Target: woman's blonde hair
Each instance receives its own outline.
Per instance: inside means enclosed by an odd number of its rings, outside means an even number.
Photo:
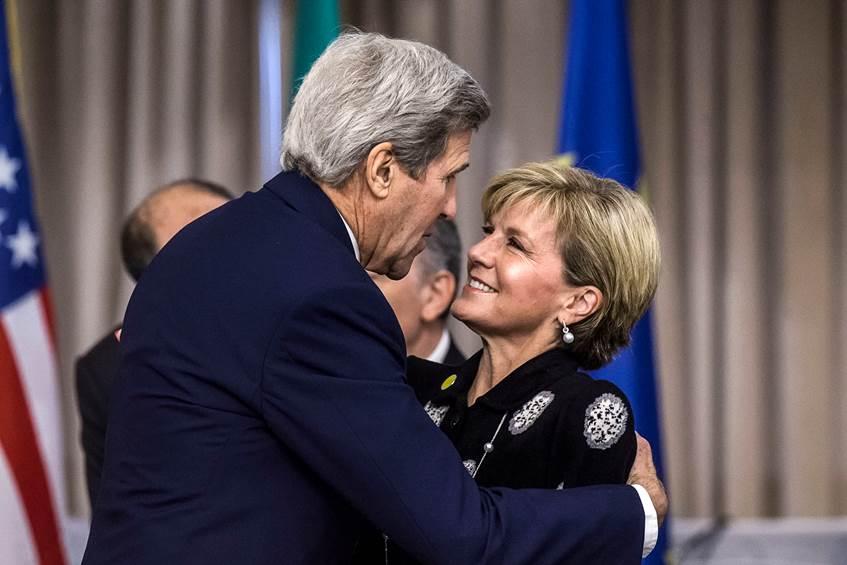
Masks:
[[[570,327],[576,339],[569,347],[585,369],[599,368],[609,362],[617,351],[629,343],[631,330],[640,317],[645,313],[656,291],[660,266],[660,250],[654,218],[649,208],[639,195],[613,180],[599,177],[582,169],[550,163],[531,163],[506,171],[492,179],[482,198],[483,214],[487,220],[505,208],[521,202],[529,202],[538,206],[552,217],[557,225],[557,240],[564,266],[563,278],[571,286],[594,286],[601,291],[603,298],[597,310],[590,316]]]

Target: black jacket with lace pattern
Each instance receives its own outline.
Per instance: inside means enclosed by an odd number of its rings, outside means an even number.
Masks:
[[[556,348],[537,356],[515,370],[469,407],[467,401],[467,393],[477,372],[482,351],[457,368],[413,358],[409,359],[407,368],[408,380],[433,420],[455,445],[467,469],[481,485],[517,488],[554,488],[625,482],[637,451],[632,410],[625,395],[611,382],[593,379],[580,371],[575,359],[562,348]]]
[[[634,421],[630,404],[618,387],[608,381],[596,380],[581,372],[575,359],[563,348],[556,348],[537,356],[516,369],[469,407],[466,396],[478,370],[482,352],[478,353],[459,366],[452,366],[410,357],[407,362],[407,379],[430,417],[451,440],[470,474],[483,486],[519,488],[560,488],[625,482],[636,453]],[[355,564],[412,564],[417,563],[389,540],[374,532],[362,538],[356,553]]]

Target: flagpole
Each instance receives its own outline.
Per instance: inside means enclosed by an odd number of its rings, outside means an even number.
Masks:
[[[280,4],[279,0],[262,0],[260,5],[259,40],[260,122],[259,120],[262,181],[266,180],[274,176],[280,169],[279,158],[283,125],[283,86],[281,52],[281,35],[280,31],[282,22]]]

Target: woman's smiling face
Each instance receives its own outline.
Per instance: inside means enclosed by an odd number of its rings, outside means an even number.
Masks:
[[[483,337],[498,336],[522,340],[540,335],[548,331],[551,339],[556,340],[557,318],[571,287],[564,282],[564,266],[557,240],[556,223],[543,209],[529,199],[505,206],[491,217],[483,229],[485,236],[468,252],[468,281],[452,308],[453,315]]]

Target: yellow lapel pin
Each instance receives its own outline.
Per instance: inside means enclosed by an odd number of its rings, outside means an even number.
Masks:
[[[457,379],[457,375],[454,373],[449,376],[442,382],[441,386],[441,390],[443,391],[449,388],[455,383]]]

